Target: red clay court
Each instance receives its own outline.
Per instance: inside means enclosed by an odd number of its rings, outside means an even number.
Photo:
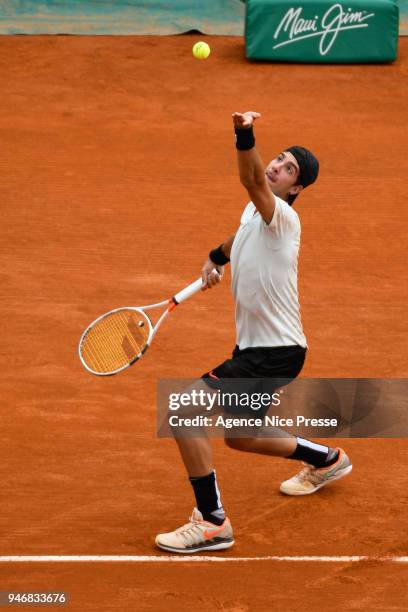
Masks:
[[[227,276],[221,287],[197,296],[174,312],[183,332],[175,335],[174,319],[165,324],[145,359],[126,372],[107,380],[92,377],[80,366],[76,344],[86,324],[110,308],[162,300],[198,277],[204,256],[235,230],[248,197],[238,181],[231,118],[232,111],[258,110],[264,116],[257,124],[257,144],[265,163],[280,149],[295,142],[310,147],[322,161],[319,182],[296,201],[303,229],[299,279],[303,320],[310,347],[303,377],[407,377],[408,367],[406,344],[408,292],[406,278],[408,212],[405,195],[406,175],[408,40],[401,38],[398,61],[388,65],[326,66],[247,63],[241,38],[210,37],[212,56],[205,63],[194,60],[190,50],[198,35],[165,37],[0,37],[1,127],[3,341],[1,390],[3,419],[2,436],[1,591],[60,590],[70,593],[69,610],[218,610],[236,612],[272,610],[404,610],[407,606],[407,513],[406,476],[407,442],[403,439],[357,439],[340,441],[354,462],[353,475],[308,498],[283,498],[278,483],[296,471],[296,463],[237,453],[215,441],[217,473],[236,536],[235,548],[217,555],[224,561],[170,560],[153,546],[156,532],[178,526],[191,513],[192,495],[174,443],[156,438],[156,386],[158,378],[194,377],[225,358],[234,345],[233,305]],[[3,559],[20,555],[129,555],[138,561],[15,562]]]

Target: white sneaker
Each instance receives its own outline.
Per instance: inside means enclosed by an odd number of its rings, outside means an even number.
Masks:
[[[190,518],[190,522],[172,532],[160,534],[156,537],[156,545],[160,548],[170,552],[189,554],[205,550],[217,551],[229,548],[234,544],[233,531],[229,519],[225,518],[223,524],[219,526],[204,520],[200,511],[195,508]]]
[[[288,495],[296,496],[312,494],[322,487],[331,482],[341,478],[351,472],[352,468],[352,463],[344,451],[339,448],[339,458],[335,463],[326,468],[317,468],[304,462],[305,468],[293,477],[283,482],[280,487],[281,492]]]

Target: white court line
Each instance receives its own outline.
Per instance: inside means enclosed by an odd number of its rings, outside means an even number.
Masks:
[[[386,562],[408,563],[408,556],[385,556],[381,557],[369,556],[276,556],[242,557],[200,556],[184,554],[175,556],[142,556],[120,555],[33,555],[11,556],[0,556],[0,563],[18,563],[59,562],[95,563],[106,562],[126,562],[130,563],[139,562],[147,563],[152,562],[164,563],[169,562],[246,562],[261,561],[300,562],[343,563],[367,561]]]

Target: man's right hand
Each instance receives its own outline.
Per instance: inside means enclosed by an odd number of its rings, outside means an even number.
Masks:
[[[210,289],[220,282],[223,276],[224,272],[224,266],[216,265],[208,258],[204,265],[202,269],[202,277],[203,285],[202,290]]]
[[[232,115],[234,128],[243,129],[247,129],[251,127],[255,121],[257,119],[261,117],[261,113],[250,111],[244,113],[234,112]]]

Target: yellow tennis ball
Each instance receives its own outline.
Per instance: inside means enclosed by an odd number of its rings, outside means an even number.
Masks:
[[[192,49],[192,52],[195,58],[202,60],[208,58],[210,54],[211,50],[209,45],[207,43],[200,41],[195,44]]]

